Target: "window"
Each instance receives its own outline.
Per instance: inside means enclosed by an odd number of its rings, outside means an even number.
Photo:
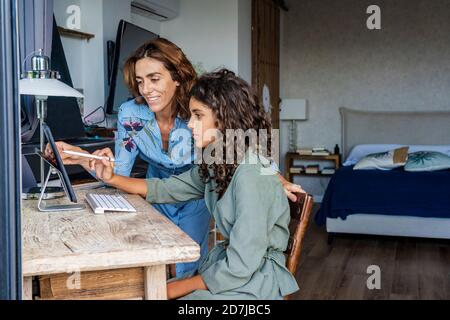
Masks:
[[[0,2],[0,50],[0,299],[21,299],[21,254],[20,231],[20,129],[18,87],[18,65],[17,56],[18,52],[17,25],[17,0],[6,0]]]

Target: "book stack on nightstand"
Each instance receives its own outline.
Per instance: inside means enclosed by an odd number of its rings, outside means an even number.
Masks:
[[[327,156],[331,154],[326,148],[322,147],[316,147],[312,148],[301,148],[297,150],[297,152],[299,155],[306,156]]]
[[[335,167],[324,167],[321,171],[322,174],[325,175],[333,175],[335,173],[336,169]]]
[[[294,166],[290,168],[290,173],[295,174],[300,174],[305,172],[305,166],[301,165],[297,166]]]
[[[317,147],[319,148],[313,148],[312,153],[313,156],[328,156],[332,153],[326,149],[322,147]]]
[[[309,148],[300,148],[295,152],[288,152],[286,155],[286,179],[292,182],[293,175],[323,177],[331,177],[340,166],[341,164],[341,157],[339,153],[332,154],[330,151],[323,147],[313,147]],[[307,164],[294,164],[294,161],[307,161]]]
[[[307,165],[305,172],[305,174],[319,174],[320,167],[318,166],[320,165]]]

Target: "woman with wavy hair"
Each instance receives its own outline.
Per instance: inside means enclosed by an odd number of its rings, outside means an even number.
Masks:
[[[223,70],[202,76],[191,90],[189,107],[191,116],[188,126],[192,129],[196,147],[202,150],[202,155],[210,155],[216,161],[202,162],[180,175],[164,179],[134,179],[114,174],[114,164],[106,160],[91,160],[91,169],[95,169],[98,177],[106,183],[130,193],[139,194],[152,203],[175,203],[197,199],[204,199],[209,210],[215,219],[219,230],[225,239],[211,250],[195,275],[167,283],[168,298],[205,299],[280,299],[298,290],[296,280],[285,266],[284,252],[288,244],[290,215],[288,201],[280,181],[270,164],[270,136],[271,124],[257,98],[248,84],[228,70]],[[256,140],[242,138],[239,133],[245,133],[250,131],[256,134]],[[101,156],[113,156],[111,150],[105,149],[94,153]],[[234,130],[234,135],[229,135],[229,130]]]
[[[118,134],[115,144],[115,155],[116,161],[115,174],[129,176],[138,156],[148,163],[147,178],[165,178],[188,171],[193,166],[192,143],[192,136],[187,124],[190,115],[189,110],[189,93],[197,78],[195,70],[181,49],[167,39],[159,38],[141,45],[126,61],[123,70],[125,82],[134,98],[122,104],[119,110],[117,125]],[[173,276],[182,277],[195,272],[208,250],[208,237],[210,222],[210,214],[203,200],[194,200],[176,204],[152,204],[155,208],[178,226],[201,246],[201,258],[196,262],[176,264],[176,270],[170,270]],[[89,171],[89,162],[86,158],[60,153],[65,164],[79,164]],[[86,152],[80,148],[61,142],[57,142],[58,149]]]
[[[118,134],[115,145],[115,174],[128,177],[138,156],[148,163],[147,178],[167,178],[173,175],[178,175],[191,169],[195,158],[192,142],[192,133],[187,124],[190,116],[189,103],[189,93],[197,78],[194,68],[181,49],[164,37],[142,44],[126,62],[124,66],[124,80],[135,99],[122,104],[119,110],[117,126]],[[178,226],[201,246],[201,258],[196,262],[176,264],[176,271],[171,266],[171,275],[181,278],[196,272],[208,250],[208,235],[210,223],[210,214],[203,200],[191,200],[180,203],[172,204],[153,202],[154,207]],[[89,162],[87,158],[70,155],[59,152],[65,164],[79,164],[89,171]],[[302,191],[299,186],[290,183],[279,176],[289,197],[295,199],[294,192]],[[61,142],[57,142],[58,149],[86,152],[80,148]],[[51,157],[51,150],[47,147],[47,152]]]

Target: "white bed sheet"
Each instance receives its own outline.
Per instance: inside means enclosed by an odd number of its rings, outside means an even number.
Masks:
[[[339,218],[327,218],[326,223],[326,228],[329,233],[340,233],[363,234],[394,236],[433,238],[450,239],[450,219],[442,218],[427,218],[411,216],[404,216],[369,214],[360,213],[347,216],[346,221]]]

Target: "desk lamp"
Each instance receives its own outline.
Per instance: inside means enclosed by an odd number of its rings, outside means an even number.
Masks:
[[[307,120],[307,113],[306,100],[300,99],[283,99],[282,101],[280,113],[280,121],[290,121],[289,138],[289,152],[297,152],[297,125],[296,121],[303,120]]]
[[[31,59],[32,70],[23,72],[19,83],[19,91],[21,95],[30,95],[35,96],[36,110],[40,128],[40,151],[44,153],[44,139],[43,124],[45,120],[47,112],[47,100],[49,96],[57,96],[83,98],[81,93],[60,81],[59,80],[61,77],[58,71],[50,70],[50,61],[49,57],[44,55],[42,49],[41,49],[30,54],[34,54]],[[41,157],[40,162],[40,169],[41,187],[33,188],[27,192],[31,195],[35,195],[40,194],[42,186],[45,180],[44,173],[44,161]],[[62,188],[53,189],[53,193],[61,193]],[[23,61],[25,65],[26,60],[30,55]]]

